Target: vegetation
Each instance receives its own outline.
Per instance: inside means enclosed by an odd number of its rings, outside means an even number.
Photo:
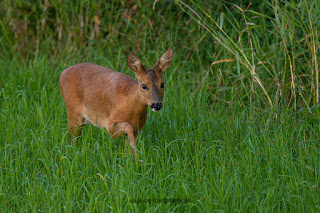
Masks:
[[[0,154],[0,206],[8,212],[26,211],[107,212],[163,212],[170,211],[211,212],[215,210],[228,212],[239,211],[320,211],[320,175],[319,77],[319,49],[320,7],[317,1],[240,1],[172,1],[124,1],[81,0],[77,1],[45,0],[36,2],[24,0],[12,1],[0,1]],[[171,45],[175,52],[173,65],[165,72],[165,88],[164,107],[159,113],[148,112],[148,119],[137,144],[143,164],[137,166],[125,150],[124,139],[111,140],[106,132],[90,126],[84,128],[81,140],[77,143],[68,141],[66,110],[59,89],[59,77],[62,70],[76,63],[93,62],[133,76],[133,72],[127,68],[126,59],[129,51],[135,52],[147,67],[152,66],[156,60]]]

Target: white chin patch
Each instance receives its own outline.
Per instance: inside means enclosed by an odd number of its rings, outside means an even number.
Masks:
[[[153,108],[151,108],[152,111],[156,112],[160,111]]]

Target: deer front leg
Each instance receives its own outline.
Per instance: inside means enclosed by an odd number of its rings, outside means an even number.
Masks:
[[[134,130],[131,124],[126,122],[121,122],[123,123],[116,123],[110,126],[108,130],[112,138],[116,138],[120,136],[123,133],[127,135],[129,139],[129,143],[126,139],[126,143],[129,148],[131,156],[132,155],[134,155],[135,159],[135,160],[139,160],[138,154],[136,149],[135,146],[135,141]]]
[[[68,123],[68,127],[70,138],[70,142],[71,142],[76,138],[78,138],[81,134],[81,127],[83,126],[83,122],[84,120],[81,114],[73,112],[74,111],[68,110],[67,111]]]

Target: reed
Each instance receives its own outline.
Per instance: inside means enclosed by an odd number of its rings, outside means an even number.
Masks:
[[[216,44],[227,50],[227,54],[223,58],[219,57],[219,62],[228,62],[233,61],[234,66],[227,68],[231,70],[219,72],[212,66],[211,71],[214,79],[220,78],[218,76],[223,75],[227,78],[234,78],[229,72],[238,74],[231,82],[227,82],[227,87],[231,84],[234,89],[238,91],[246,91],[245,96],[249,96],[249,102],[251,105],[254,99],[265,99],[261,104],[273,107],[293,107],[294,110],[302,109],[306,109],[311,113],[315,114],[318,109],[319,99],[319,68],[318,64],[319,52],[319,6],[313,1],[285,2],[274,1],[268,5],[267,10],[264,14],[251,8],[251,2],[247,5],[240,6],[232,3],[226,4],[227,12],[222,12],[218,17],[211,8],[207,4],[200,1],[190,1],[193,3],[188,4],[183,1],[175,0],[176,4],[187,14],[198,23],[198,25],[210,34]],[[213,61],[213,66],[218,61]],[[247,84],[242,84],[245,79]],[[244,95],[240,95],[241,100]]]

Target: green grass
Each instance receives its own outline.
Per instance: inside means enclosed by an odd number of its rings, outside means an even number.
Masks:
[[[264,1],[246,10],[247,5],[237,5],[217,3],[204,5],[192,0],[187,7],[180,1],[159,1],[152,10],[152,2],[137,1],[137,12],[130,14],[134,5],[124,1],[81,1],[69,7],[61,5],[58,1],[50,1],[51,5],[46,7],[21,0],[16,3],[8,1],[0,2],[0,31],[0,211],[9,212],[221,212],[320,212],[320,142],[320,128],[318,104],[318,64],[319,8],[309,1],[302,1],[298,4],[274,1],[274,5]],[[92,126],[84,127],[81,139],[77,142],[70,142],[68,137],[66,109],[59,90],[59,77],[62,70],[77,63],[91,62],[106,66],[134,77],[125,62],[129,50],[136,52],[146,66],[151,67],[155,61],[169,46],[174,46],[174,63],[164,72],[165,86],[164,108],[158,113],[148,111],[148,118],[137,144],[142,164],[137,166],[126,150],[125,137],[113,141],[105,131]],[[99,34],[92,33],[95,28],[93,16],[98,16],[101,21]],[[15,27],[25,21],[29,27],[20,34]],[[227,63],[212,63],[225,59],[235,59]],[[82,17],[85,21],[82,32],[80,26]],[[252,27],[243,26],[246,22],[253,23]],[[198,22],[199,17],[206,20]]]
[[[138,147],[143,164],[139,165],[135,164],[125,150],[124,139],[112,140],[105,132],[93,127],[85,127],[81,140],[77,143],[70,143],[67,136],[67,127],[66,112],[59,88],[58,80],[62,65],[52,66],[50,57],[43,55],[33,62],[27,63],[18,63],[16,59],[9,59],[1,65],[1,80],[3,88],[1,92],[1,140],[0,201],[2,208],[10,212],[21,211],[112,211],[117,212],[140,211],[205,211],[210,212],[214,210],[231,211],[319,211],[320,194],[318,190],[320,166],[319,153],[319,122],[306,112],[295,113],[289,110],[285,110],[273,113],[259,110],[243,110],[239,107],[226,108],[217,106],[213,112],[207,105],[208,91],[204,87],[199,93],[192,93],[184,82],[192,83],[187,73],[177,74],[179,67],[175,62],[166,73],[166,92],[163,110],[158,113],[148,112],[147,124],[139,137]],[[181,199],[181,202],[165,203],[166,199]],[[71,61],[60,61],[67,64]],[[141,203],[133,203],[136,199]],[[132,72],[125,68],[125,72]]]

